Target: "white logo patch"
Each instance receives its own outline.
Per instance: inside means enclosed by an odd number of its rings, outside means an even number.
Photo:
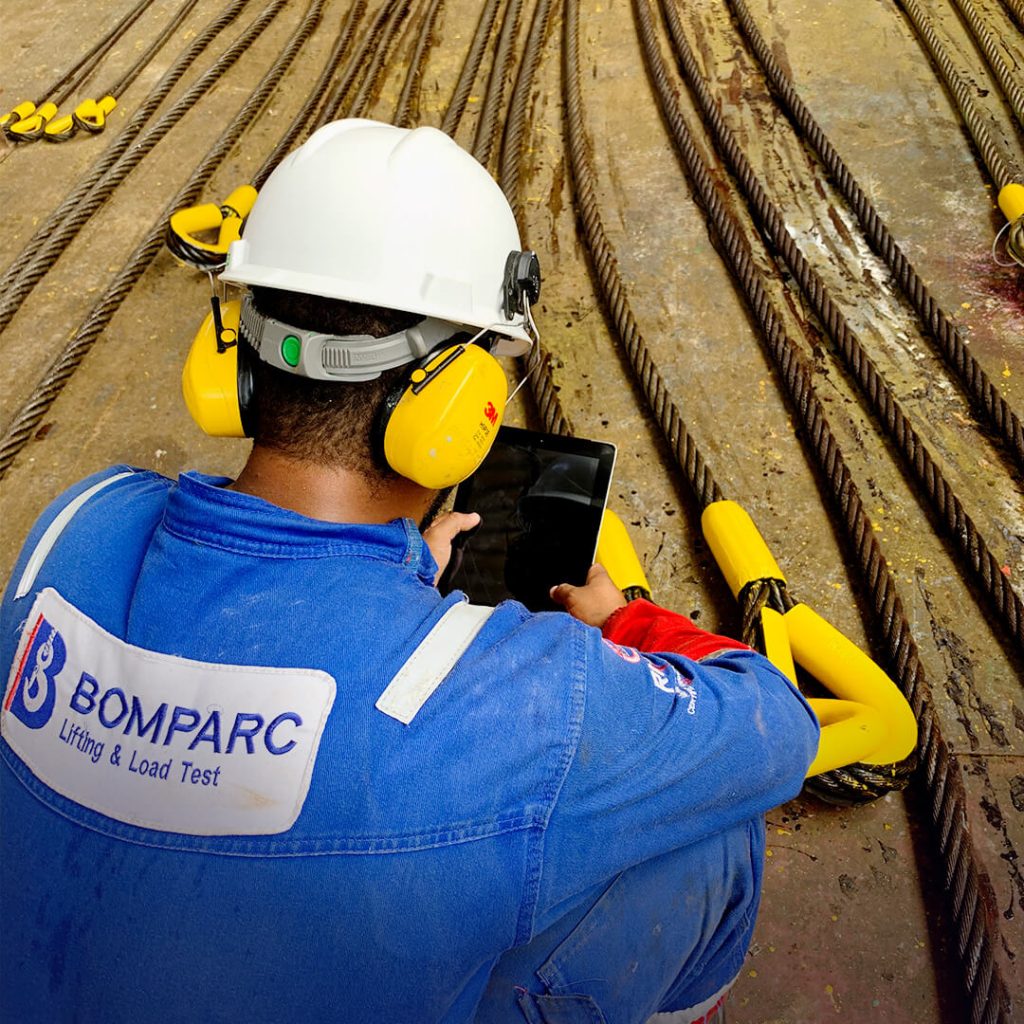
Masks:
[[[257,835],[281,833],[293,826],[306,797],[324,725],[335,699],[335,680],[325,671],[222,665],[164,655],[130,645],[109,634],[49,588],[39,594],[27,619],[8,681],[0,723],[3,736],[36,777],[58,793],[94,811],[137,826],[196,835]]]

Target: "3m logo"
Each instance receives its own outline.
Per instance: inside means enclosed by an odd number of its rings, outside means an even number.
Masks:
[[[41,729],[47,724],[53,713],[56,696],[56,677],[65,665],[67,654],[65,643],[60,633],[41,615],[37,619],[7,700],[7,707],[16,718],[31,729]]]
[[[488,402],[484,409],[484,416],[491,424],[493,426],[497,424],[498,416],[497,410],[492,402]]]

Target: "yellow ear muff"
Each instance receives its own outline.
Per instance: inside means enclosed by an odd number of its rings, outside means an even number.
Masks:
[[[186,404],[192,417],[202,430],[209,435],[219,437],[245,437],[239,398],[238,367],[238,334],[241,302],[233,301],[221,305],[222,338],[229,338],[237,342],[228,345],[218,344],[218,332],[212,312],[206,315],[192,343],[182,374],[182,389]]]
[[[437,353],[412,372],[384,427],[384,453],[388,463],[397,473],[429,489],[439,489],[455,485],[470,476],[483,460],[492,445],[501,422],[508,391],[505,374],[497,360],[480,346],[453,345]]]

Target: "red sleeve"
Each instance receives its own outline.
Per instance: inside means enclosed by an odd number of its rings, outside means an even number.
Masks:
[[[736,640],[710,633],[697,627],[687,617],[660,607],[646,600],[638,599],[615,611],[607,620],[602,630],[603,637],[613,642],[647,652],[677,653],[696,661],[724,650],[751,650],[748,646]]]

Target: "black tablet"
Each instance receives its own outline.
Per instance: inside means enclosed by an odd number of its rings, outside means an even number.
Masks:
[[[556,609],[549,596],[550,587],[560,583],[582,584],[592,563],[617,451],[613,444],[501,426],[489,455],[475,473],[458,487],[454,510],[480,513],[483,522],[469,535],[459,535],[451,560],[439,584],[442,594],[459,588],[475,603],[492,606],[512,597],[534,611]]]

